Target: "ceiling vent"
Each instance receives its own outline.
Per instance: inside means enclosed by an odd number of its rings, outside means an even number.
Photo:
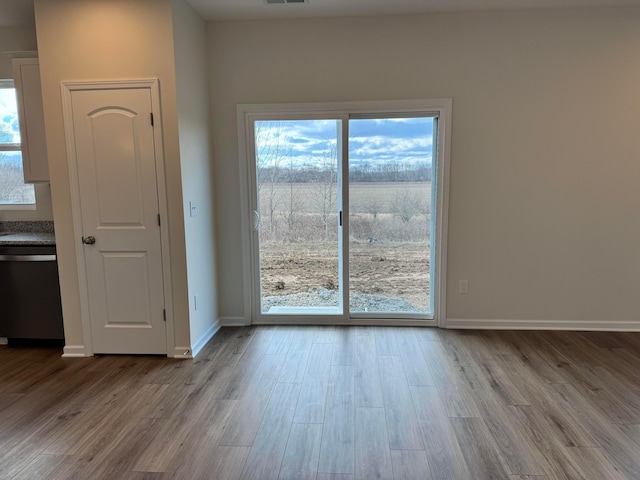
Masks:
[[[302,4],[309,3],[309,0],[265,0],[266,5],[267,4]]]

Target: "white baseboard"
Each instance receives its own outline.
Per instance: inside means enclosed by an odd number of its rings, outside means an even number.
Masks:
[[[192,357],[196,357],[197,355],[202,349],[217,332],[221,327],[220,323],[221,322],[217,321],[208,329],[192,347]]]
[[[243,317],[221,317],[219,320],[219,324],[223,327],[237,327],[248,326],[251,324]]]
[[[608,321],[576,320],[519,320],[497,319],[447,319],[444,327],[451,329],[482,329],[505,330],[554,330],[577,331],[610,331],[633,332],[640,332],[640,321]]]
[[[62,357],[65,358],[80,358],[94,356],[92,355],[88,355],[85,350],[84,345],[64,345]]]

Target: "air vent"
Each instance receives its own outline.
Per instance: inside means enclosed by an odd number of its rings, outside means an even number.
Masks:
[[[309,0],[265,0],[265,3],[270,4],[300,4],[309,3]]]

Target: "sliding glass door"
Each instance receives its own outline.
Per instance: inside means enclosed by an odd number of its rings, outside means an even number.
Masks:
[[[256,207],[254,219],[259,248],[260,312],[265,315],[339,315],[343,313],[340,235],[339,223],[342,197],[339,191],[341,173],[341,137],[342,121],[333,119],[301,119],[297,120],[259,120],[254,123],[255,143]]]
[[[440,128],[442,111],[408,109],[381,113],[340,111],[324,114],[305,109],[283,112],[261,105],[261,112],[241,116],[240,131],[246,130],[247,165],[250,235],[250,267],[244,270],[250,277],[252,320],[256,323],[337,323],[390,321],[433,321],[437,298],[438,220],[439,199],[438,194]]]
[[[432,221],[434,158],[437,119],[430,116],[414,115],[376,116],[353,116],[349,122],[349,304],[351,313],[360,316],[405,317],[432,313],[432,297],[431,293]]]

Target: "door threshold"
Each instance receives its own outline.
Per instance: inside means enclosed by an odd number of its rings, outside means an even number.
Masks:
[[[438,323],[434,320],[426,319],[368,319],[364,318],[350,319],[341,319],[337,318],[333,319],[319,316],[315,318],[311,317],[300,318],[302,317],[295,317],[287,318],[279,317],[271,319],[263,317],[258,320],[253,321],[250,325],[287,325],[310,326],[386,326],[409,327],[438,327]]]

